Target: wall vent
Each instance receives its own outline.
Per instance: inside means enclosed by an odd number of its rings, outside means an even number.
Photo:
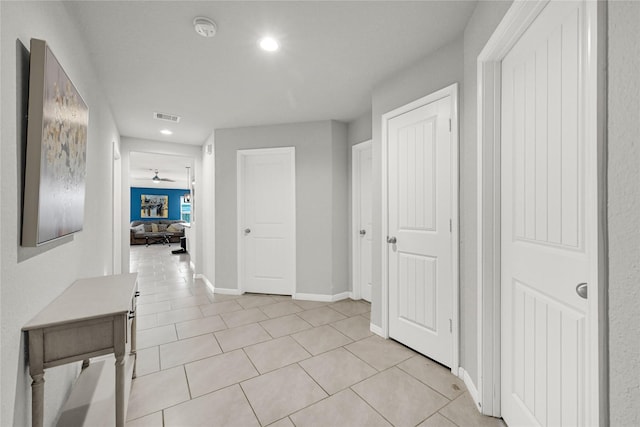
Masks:
[[[159,120],[168,121],[173,123],[177,123],[180,122],[181,118],[180,116],[168,114],[164,113],[154,112],[154,118]]]

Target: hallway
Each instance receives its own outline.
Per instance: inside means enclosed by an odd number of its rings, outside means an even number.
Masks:
[[[347,300],[331,303],[294,300],[284,296],[248,294],[240,296],[213,294],[201,280],[194,280],[187,255],[171,255],[176,245],[131,246],[131,271],[138,272],[140,296],[138,302],[138,378],[134,380],[127,414],[128,426],[194,426],[198,425],[357,426],[391,425],[398,426],[501,426],[503,421],[479,415],[462,381],[443,367],[391,340],[384,340],[369,331],[370,306],[367,302]]]

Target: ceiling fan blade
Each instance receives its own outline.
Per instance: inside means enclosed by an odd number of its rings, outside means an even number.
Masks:
[[[165,178],[161,178],[158,180],[168,182],[174,182],[176,181],[171,179]]]

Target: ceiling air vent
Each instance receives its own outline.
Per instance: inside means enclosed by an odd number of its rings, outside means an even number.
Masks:
[[[166,114],[164,113],[154,112],[154,118],[159,120],[168,121],[173,123],[177,123],[180,121],[181,117],[176,115]]]

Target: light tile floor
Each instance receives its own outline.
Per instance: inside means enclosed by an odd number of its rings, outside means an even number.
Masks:
[[[241,296],[213,294],[201,280],[194,280],[187,255],[171,255],[176,246],[139,246],[131,247],[131,271],[138,272],[140,296],[138,303],[138,377],[133,381],[127,416],[129,427],[194,426],[407,426],[433,427],[470,426],[504,426],[501,420],[479,415],[463,383],[442,366],[391,340],[385,340],[369,332],[370,305],[366,302],[347,300],[331,303],[292,300],[291,297],[248,294]]]

